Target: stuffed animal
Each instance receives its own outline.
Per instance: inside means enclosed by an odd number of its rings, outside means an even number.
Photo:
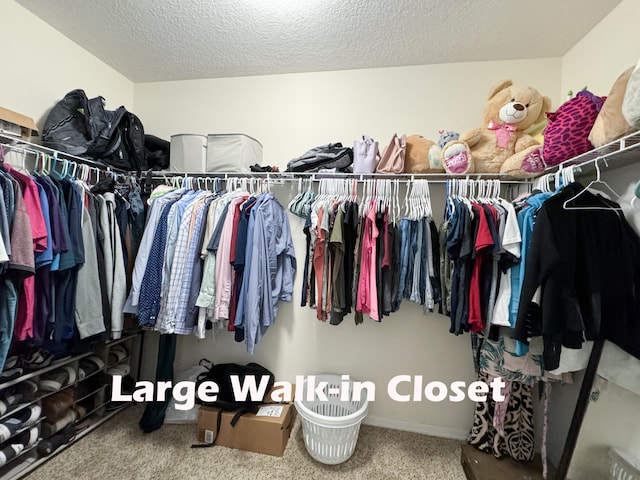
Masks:
[[[444,173],[444,168],[441,161],[441,149],[433,142],[420,135],[411,135],[406,138],[406,149],[404,167],[404,172],[416,174],[435,173]]]
[[[511,80],[505,80],[491,88],[484,111],[482,126],[463,132],[458,140],[448,142],[444,147],[442,153],[443,164],[447,173],[452,174],[483,173],[506,173],[519,176],[530,176],[540,172],[531,172],[532,169],[538,170],[538,165],[531,165],[526,162],[536,162],[528,154],[539,148],[539,143],[531,136],[523,132],[534,125],[544,121],[546,113],[551,107],[551,100],[530,86],[513,84]]]
[[[632,66],[623,72],[614,83],[599,112],[590,131],[588,139],[591,144],[596,148],[602,147],[606,144],[625,136],[637,130],[627,122],[623,114],[622,108],[625,95],[634,67]]]
[[[453,141],[458,140],[460,136],[459,133],[452,131],[439,130],[440,138],[439,136],[438,142],[438,146],[442,149],[449,141]]]

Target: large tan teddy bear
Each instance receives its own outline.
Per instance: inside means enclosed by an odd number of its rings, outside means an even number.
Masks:
[[[458,140],[446,143],[442,152],[443,163],[447,174],[488,173],[492,174],[503,173],[524,177],[539,173],[544,167],[539,154],[539,143],[525,131],[534,125],[544,121],[546,112],[551,109],[551,100],[530,86],[514,85],[511,80],[505,80],[491,88],[483,115],[483,124],[479,127],[463,132]]]

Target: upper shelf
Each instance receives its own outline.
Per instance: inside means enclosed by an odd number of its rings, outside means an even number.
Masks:
[[[556,166],[547,168],[544,173],[551,173],[568,166],[585,167],[598,162],[601,167],[600,160],[602,160],[606,167],[623,166],[640,160],[640,131],[635,132],[603,146],[589,151],[566,161]]]
[[[449,179],[496,179],[506,183],[526,183],[531,182],[532,178],[524,179],[502,174],[477,174],[459,175],[437,174],[381,174],[377,173],[365,174],[290,172],[252,172],[248,173],[226,172],[214,172],[210,173],[198,172],[152,171],[154,178],[185,177],[217,177],[221,178],[240,177],[268,178],[274,180],[296,180],[302,178],[309,178],[314,180],[324,178],[353,178],[361,180],[368,179],[426,179],[436,183],[443,183]],[[541,175],[555,172],[559,169],[569,166],[587,167],[602,159],[607,167],[626,165],[638,160],[640,156],[640,130],[621,138],[599,148],[594,149],[566,161],[556,166],[547,168]],[[79,157],[54,150],[9,136],[0,134],[0,143],[8,144],[32,153],[40,152],[57,155],[79,164],[84,163],[95,167],[97,166],[120,173],[122,172],[86,158]]]
[[[0,144],[6,145],[11,149],[20,151],[36,155],[40,153],[56,157],[62,160],[66,160],[80,165],[82,164],[87,165],[93,168],[121,173],[127,173],[119,169],[107,165],[99,161],[84,157],[74,155],[53,149],[8,135],[4,134],[0,134]]]

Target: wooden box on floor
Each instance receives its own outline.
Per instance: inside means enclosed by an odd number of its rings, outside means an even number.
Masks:
[[[462,445],[461,460],[461,464],[468,480],[543,480],[542,471],[542,467],[538,456],[533,462],[517,462],[510,458],[497,459],[493,455],[482,452],[468,444]]]
[[[219,409],[204,406],[199,409],[197,437],[200,442],[218,445],[277,456],[282,456],[286,447],[296,415],[294,404],[288,404],[274,404],[264,405],[257,414],[249,413],[242,415],[234,427],[230,423],[236,412],[222,411],[220,429],[216,439],[216,433]]]

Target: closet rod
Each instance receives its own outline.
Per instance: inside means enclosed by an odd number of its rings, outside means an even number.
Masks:
[[[77,164],[84,164],[105,171],[111,171],[122,174],[130,174],[127,171],[106,165],[93,159],[81,157],[56,150],[3,134],[0,134],[0,143],[9,148],[14,150],[37,155],[42,153],[57,156],[59,160],[65,160],[73,162]]]
[[[484,180],[498,180],[504,184],[524,184],[531,183],[532,179],[518,179],[508,175],[494,174],[447,175],[443,174],[384,174],[378,173],[368,174],[334,173],[282,172],[252,172],[248,173],[220,172],[151,172],[152,180],[159,180],[169,181],[173,179],[196,178],[217,178],[223,180],[230,178],[258,178],[271,180],[275,182],[288,181],[297,181],[305,178],[315,182],[325,179],[344,179],[362,181],[368,179],[400,179],[404,181],[410,181],[423,179],[435,184],[444,183],[451,179]]]

